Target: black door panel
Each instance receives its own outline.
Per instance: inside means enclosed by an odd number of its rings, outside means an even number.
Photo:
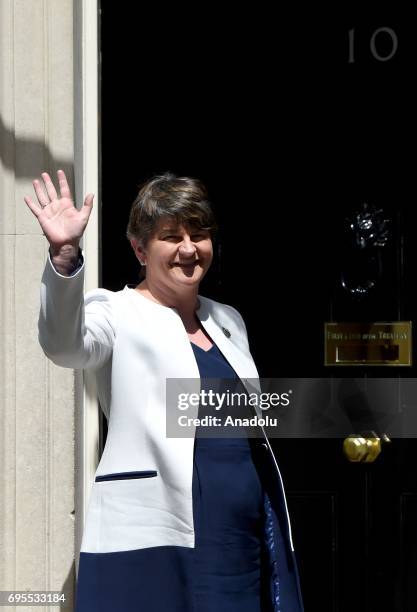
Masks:
[[[416,377],[416,367],[324,367],[323,324],[327,321],[414,321],[417,307],[415,285],[417,276],[415,150],[414,38],[412,17],[378,9],[372,15],[333,9],[331,13],[315,7],[278,16],[265,8],[239,5],[232,18],[207,7],[203,17],[177,8],[163,13],[139,3],[124,4],[123,9],[108,0],[101,0],[102,241],[103,287],[116,290],[138,281],[137,262],[125,237],[129,209],[141,181],[166,170],[201,178],[208,186],[221,229],[214,262],[200,292],[236,307],[244,315],[252,352],[261,377],[362,377],[389,378]],[[343,454],[343,439],[275,439],[271,441],[286,485],[306,612],[414,612],[417,608],[417,513],[416,440],[411,437],[388,442],[374,463],[350,463]],[[354,254],[348,224],[365,202],[386,218],[390,238],[372,262],[373,252]],[[343,277],[349,287],[376,280],[362,300],[342,285]]]

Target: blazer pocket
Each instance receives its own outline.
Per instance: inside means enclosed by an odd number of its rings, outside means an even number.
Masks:
[[[101,475],[97,475],[95,478],[95,482],[116,480],[133,479],[148,478],[157,476],[157,471],[153,470],[145,470],[141,471],[133,471],[117,473],[113,473]]]

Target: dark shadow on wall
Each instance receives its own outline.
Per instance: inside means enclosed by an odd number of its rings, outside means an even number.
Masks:
[[[16,138],[15,133],[5,125],[2,117],[0,115],[0,157],[3,167],[8,170],[13,172],[17,178],[21,178],[32,179],[39,175],[40,170],[44,170],[49,172],[53,175],[58,169],[63,169],[66,174],[73,193],[74,177],[74,159],[62,158],[54,156],[48,146],[43,142],[35,140]]]
[[[75,561],[73,561],[66,578],[61,588],[61,593],[64,593],[66,601],[61,604],[58,608],[65,610],[74,610],[76,601],[75,602],[76,590],[76,580],[75,576],[76,570]]]

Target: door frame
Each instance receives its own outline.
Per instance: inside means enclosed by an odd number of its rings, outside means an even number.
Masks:
[[[86,193],[91,192],[95,194],[93,209],[81,244],[85,257],[84,291],[99,287],[101,272],[101,254],[99,233],[101,212],[100,213],[99,136],[99,23],[100,16],[98,0],[74,0],[74,164],[75,200],[81,207]],[[91,371],[75,370],[75,538],[76,572],[78,576],[78,561],[89,498],[95,473],[100,457],[100,411],[94,375]]]

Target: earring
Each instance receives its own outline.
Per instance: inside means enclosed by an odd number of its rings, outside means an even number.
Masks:
[[[146,262],[145,262],[141,260],[139,260],[140,265],[142,266],[146,266]]]

